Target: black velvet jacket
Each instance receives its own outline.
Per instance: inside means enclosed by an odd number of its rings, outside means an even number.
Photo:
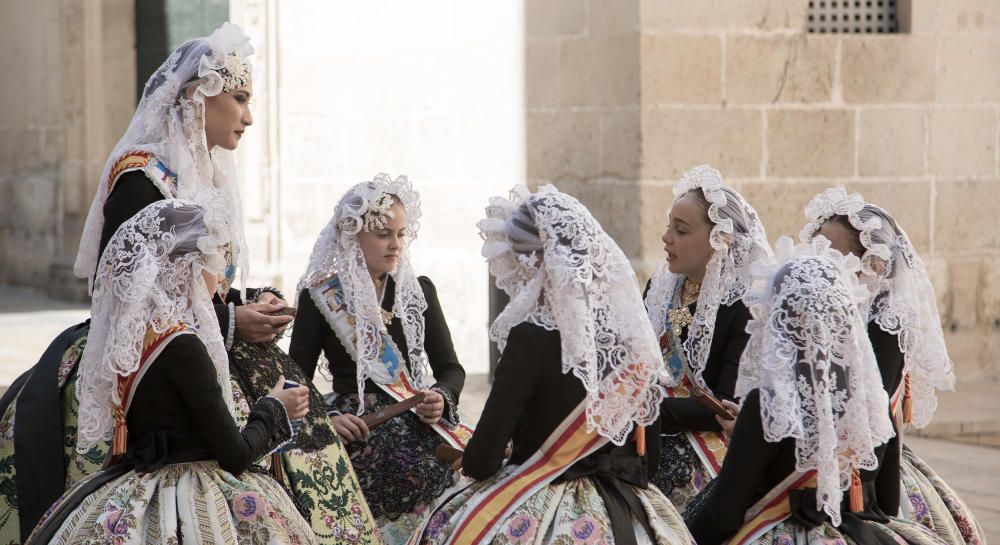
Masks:
[[[795,441],[790,437],[776,443],[766,441],[761,420],[759,390],[752,390],[745,399],[731,437],[727,454],[719,475],[701,497],[692,502],[684,516],[689,529],[698,545],[714,545],[724,543],[743,525],[746,511],[795,470]],[[850,513],[848,495],[845,491],[841,509],[842,523],[839,529],[849,535],[860,544],[892,544],[892,539],[866,524],[862,520],[888,521],[883,509],[885,487],[894,487],[896,506],[898,511],[899,472],[898,465],[892,483],[883,482],[879,471],[861,472],[865,509],[859,513]],[[816,507],[815,489],[810,488],[790,492],[791,518],[810,528],[828,521],[826,515]],[[881,459],[885,453],[885,445],[876,449],[876,455]]]
[[[746,326],[752,315],[742,301],[737,301],[732,304],[720,306],[717,314],[715,328],[707,362],[702,376],[706,384],[717,398],[734,400],[739,361],[749,339]],[[689,398],[666,398],[661,406],[662,422],[662,432],[667,433],[675,433],[683,431],[722,431],[711,411]],[[679,336],[682,342],[687,339],[688,328],[684,328]],[[693,302],[688,307],[690,313],[694,315],[698,302]],[[644,297],[651,285],[647,282]],[[660,325],[654,323],[654,329],[659,329]]]
[[[152,471],[165,464],[210,459],[217,460],[222,469],[236,475],[248,469],[253,463],[291,437],[288,419],[280,402],[270,397],[263,397],[254,404],[246,426],[240,431],[226,406],[213,363],[205,347],[195,335],[186,334],[173,338],[152,363],[137,387],[127,418],[129,444],[126,459],[140,471]]]
[[[103,207],[105,222],[103,227],[99,250],[101,254],[120,225],[131,218],[148,205],[164,199],[162,194],[140,169],[123,173],[117,180]],[[225,304],[216,296],[214,303],[215,310],[223,337],[227,337],[229,322],[229,309],[227,303],[231,302],[238,306],[243,304],[238,290],[231,289],[228,293]]]
[[[298,310],[288,353],[310,379],[314,377],[319,355],[322,351],[330,363],[333,389],[338,393],[357,393],[357,366],[313,301],[308,290],[303,290],[299,295]],[[457,404],[465,379],[465,372],[456,355],[451,336],[433,284],[427,277],[417,277],[427,303],[427,308],[424,313],[425,329],[424,348],[436,382],[434,387],[445,390]],[[408,349],[400,318],[395,316],[386,329],[406,360]],[[391,277],[387,277],[382,308],[391,312],[395,294],[395,283]],[[377,392],[382,390],[370,379],[365,386],[366,392]]]
[[[472,478],[482,480],[493,476],[501,467],[507,443],[512,442],[511,464],[520,464],[532,456],[559,425],[585,397],[586,392],[579,378],[562,371],[560,334],[529,323],[522,323],[512,328],[496,371],[494,383],[475,431],[467,446],[463,459],[463,472]],[[631,486],[647,487],[649,475],[655,474],[660,458],[660,441],[647,440],[647,454],[639,457],[634,441],[628,440],[622,447],[610,443],[575,464],[562,474],[557,481],[585,477],[593,479],[609,513],[616,543],[635,543],[635,538],[630,517],[635,517],[648,528],[645,515]],[[647,438],[659,437],[659,420],[647,429]]]

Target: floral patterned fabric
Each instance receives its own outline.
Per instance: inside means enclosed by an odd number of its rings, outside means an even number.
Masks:
[[[86,343],[86,337],[82,337],[68,347],[62,356],[58,372],[58,387],[63,392],[62,401],[64,458],[66,462],[66,488],[71,487],[77,482],[100,469],[110,448],[109,444],[96,446],[87,453],[82,455],[76,452],[77,418],[78,403],[75,392],[76,374],[76,365],[79,361]],[[14,545],[20,543],[20,533],[17,498],[14,434],[14,429],[16,418],[16,400],[10,404],[0,420],[0,545]]]
[[[195,543],[210,544],[214,543],[260,545],[275,543],[313,545],[316,541],[308,524],[301,516],[283,490],[269,477],[248,471],[236,477],[220,469],[215,461],[168,465],[149,473],[141,474],[131,471],[105,484],[84,498],[64,520],[50,544],[104,543],[118,545],[154,543],[163,544]],[[71,501],[72,488],[61,501]],[[102,478],[100,472],[90,478]]]
[[[534,494],[498,525],[490,543],[501,545],[522,545],[542,543],[564,544],[609,545],[614,543],[611,523],[602,498],[590,477],[582,477],[548,485]],[[646,489],[632,487],[640,501],[655,535],[649,536],[641,524],[633,518],[633,526],[639,544],[655,543],[659,545],[676,544],[694,545],[694,541],[677,512],[665,497],[654,488]],[[480,491],[509,476],[516,466],[509,466],[490,479],[474,483],[457,491],[432,514],[419,541],[420,545],[435,545],[444,543],[455,529],[455,521]]]
[[[902,510],[907,519],[915,521],[934,532],[945,542],[951,545],[986,545],[985,533],[973,514],[953,489],[910,449],[904,446],[901,459],[901,480],[906,497],[909,501],[911,510]]]
[[[344,448],[329,423],[319,393],[313,392],[320,406],[301,427],[314,450],[293,449],[281,454],[283,469],[279,474],[280,482],[309,523],[320,543],[380,543],[378,529],[364,498]],[[110,448],[109,444],[100,445],[83,455],[76,453],[78,402],[75,391],[77,364],[87,343],[85,336],[65,350],[58,373],[64,428],[64,453],[67,466],[67,489],[100,469]],[[246,381],[256,387],[267,383],[265,394],[282,372],[290,380],[306,381],[292,361],[275,345],[249,345],[238,340],[231,352],[231,373],[238,426],[243,427],[249,415],[251,399],[246,396],[239,381]],[[0,545],[14,545],[20,542],[15,479],[15,457],[13,435],[16,403],[12,403],[0,420]],[[270,457],[258,462],[261,467],[270,470],[272,461]],[[251,368],[262,369],[261,373],[246,372]]]
[[[675,434],[661,434],[660,462],[656,474],[650,477],[650,481],[665,494],[677,510],[683,512],[691,500],[711,482],[712,478],[701,462],[693,448],[683,432]]]
[[[423,520],[430,507],[455,480],[455,475],[450,466],[437,460],[434,454],[436,448],[445,441],[430,428],[422,424],[413,412],[408,411],[371,430],[368,439],[347,444],[347,450],[368,504],[379,526],[384,542],[388,544],[404,543]],[[354,413],[358,406],[358,394],[346,394],[330,399],[330,409],[340,413]],[[395,402],[387,393],[365,393],[365,412],[373,413]]]
[[[266,394],[282,374],[286,379],[310,385],[310,411],[301,423],[294,441],[295,448],[287,449],[278,456],[281,461],[280,471],[274,471],[274,455],[263,463],[283,485],[304,517],[308,520],[318,540],[322,543],[376,544],[381,542],[377,524],[366,502],[349,457],[330,421],[321,395],[309,382],[294,361],[274,343],[252,344],[236,339],[229,352],[232,377],[239,381],[249,398],[238,400],[238,419],[245,419],[254,400]]]

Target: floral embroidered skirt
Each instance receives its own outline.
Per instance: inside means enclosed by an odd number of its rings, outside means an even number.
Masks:
[[[604,502],[591,477],[582,477],[550,484],[528,498],[509,516],[494,528],[490,544],[614,544],[612,525]],[[676,544],[693,545],[694,541],[678,513],[663,494],[654,488],[645,489],[629,486],[640,501],[654,535],[649,535],[643,525],[632,515],[632,528],[639,544]],[[435,545],[444,543],[456,529],[457,519],[478,500],[481,491],[506,478],[515,470],[517,466],[506,466],[492,478],[452,489],[448,498],[435,509],[417,542],[421,545]]]
[[[77,433],[78,411],[79,404],[75,394],[76,368],[86,344],[86,335],[71,344],[61,357],[59,363],[57,387],[62,394],[59,401],[63,428],[63,455],[65,475],[65,482],[58,494],[100,469],[110,448],[108,444],[97,445],[85,454],[78,454],[75,448]],[[16,456],[14,438],[17,398],[15,397],[0,419],[0,545],[11,545],[21,543],[16,478]]]
[[[279,454],[283,463],[282,482],[286,490],[295,497],[294,503],[310,523],[320,543],[380,543],[377,526],[366,504],[344,448],[335,436],[334,443],[310,452],[295,449]],[[58,376],[59,399],[63,429],[63,458],[65,462],[66,480],[59,494],[100,469],[110,448],[108,444],[98,445],[82,456],[75,451],[79,404],[75,393],[76,369],[86,343],[85,336],[72,343],[63,354],[59,363]],[[0,545],[12,545],[21,543],[17,494],[14,436],[16,413],[13,401],[0,418]],[[264,367],[271,364],[260,358],[261,353],[273,351],[269,348],[260,350],[233,350],[231,365],[251,364]],[[248,400],[234,375],[232,383],[238,425],[244,426],[250,410]],[[262,467],[270,469],[271,461],[270,456],[259,462]],[[244,360],[253,357],[254,361]]]
[[[455,474],[450,465],[437,461],[434,450],[445,441],[429,427],[421,423],[413,412],[408,411],[372,429],[368,439],[346,444],[347,451],[365,497],[379,527],[383,541],[388,545],[403,544],[425,518],[431,506],[455,481]],[[330,409],[343,413],[356,413],[358,405],[358,395],[344,394],[331,399]],[[365,393],[365,412],[373,412],[396,402],[387,393]]]
[[[315,544],[316,540],[308,522],[304,520],[282,488],[271,477],[247,471],[236,477],[224,471],[213,461],[167,465],[153,472],[142,474],[131,471],[104,484],[81,499],[77,493],[77,487],[86,487],[91,479],[99,481],[106,477],[104,472],[98,472],[69,491],[50,511],[61,515],[43,519],[29,542],[34,543],[58,524],[51,538],[44,541],[52,544],[111,543],[118,545],[155,543],[168,544],[189,543],[262,544]]]
[[[670,501],[679,512],[683,512],[691,500],[700,492],[708,486],[712,479],[711,475],[699,458],[684,433],[661,434],[660,460],[656,474],[650,477],[650,481],[666,495]]]
[[[346,449],[326,416],[322,397],[313,389],[315,404],[311,396],[309,416],[301,423],[296,440],[296,446],[264,460],[261,464],[277,477],[292,497],[301,514],[306,518],[320,543],[361,545],[381,543],[378,526],[366,502]],[[273,343],[252,345],[237,340],[229,351],[232,375],[239,378],[243,393],[249,390],[266,394],[280,375],[303,384],[308,383],[299,368],[290,357]],[[244,399],[242,393],[237,405],[237,421],[243,426],[249,414],[249,399]],[[276,456],[280,461],[280,471],[273,471]]]
[[[985,545],[986,541],[984,531],[971,511],[953,489],[910,449],[904,445],[901,458],[901,479],[904,492],[909,501],[909,509],[902,509],[902,515],[905,519],[914,521],[928,528],[950,545]]]

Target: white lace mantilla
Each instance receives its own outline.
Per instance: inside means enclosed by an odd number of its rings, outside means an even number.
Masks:
[[[714,251],[707,265],[698,297],[696,309],[683,346],[690,365],[691,378],[699,387],[708,388],[702,376],[706,367],[714,335],[718,310],[721,305],[729,305],[743,298],[749,286],[749,267],[754,261],[772,253],[762,223],[754,209],[735,191],[725,186],[719,171],[707,165],[699,165],[686,171],[673,189],[675,202],[692,190],[701,189],[709,203],[708,216],[712,226],[709,241]],[[674,295],[685,279],[684,275],[670,273],[666,261],[662,261],[652,279],[645,301],[649,318],[658,336],[664,331],[670,305]]]
[[[179,200],[163,200],[151,204],[121,225],[109,242],[96,275],[92,302],[91,325],[86,346],[81,358],[76,392],[80,402],[77,450],[84,453],[97,443],[111,439],[114,427],[114,406],[122,404],[116,385],[118,377],[127,377],[138,369],[141,360],[144,338],[149,330],[159,334],[182,322],[204,343],[216,369],[216,374],[228,407],[234,409],[228,359],[216,316],[201,270],[220,273],[226,268],[223,254],[224,236],[206,227],[206,211],[199,206]]]
[[[487,217],[478,223],[484,241],[483,252],[498,286],[510,296],[510,301],[490,327],[490,336],[503,352],[511,328],[524,322],[560,332],[563,372],[575,375],[587,390],[587,426],[619,445],[624,442],[635,425],[647,426],[657,418],[664,393],[663,386],[671,379],[660,356],[656,338],[641,306],[641,297],[636,277],[624,254],[582,204],[551,186],[543,186],[534,195],[521,185],[512,190],[510,198],[494,197],[487,208]],[[531,207],[543,248],[540,252],[520,253],[514,251],[507,230],[507,220],[521,206]]]
[[[783,236],[776,245],[777,259],[764,259],[752,266],[754,289],[750,297],[752,318],[746,329],[752,334],[741,359],[735,393],[739,399],[758,388],[765,440],[776,443],[786,438],[795,438],[797,471],[817,471],[817,505],[839,525],[841,499],[851,483],[852,469],[874,470],[879,465],[873,449],[894,436],[888,412],[888,397],[882,386],[878,366],[868,338],[863,312],[868,300],[868,290],[858,283],[859,259],[837,253],[823,237],[794,247],[791,239]]]
[[[908,375],[912,402],[912,424],[919,429],[926,426],[932,419],[937,406],[936,390],[952,390],[955,382],[954,365],[948,355],[933,287],[924,263],[915,251],[908,236],[887,211],[865,201],[859,193],[848,194],[845,188],[839,186],[824,191],[812,199],[805,211],[808,221],[800,234],[801,241],[811,240],[825,222],[835,215],[845,216],[853,228],[859,232],[859,239],[865,251],[861,259],[863,280],[871,290],[868,320],[873,321],[884,331],[898,337],[899,347],[904,356],[904,374]]]
[[[382,220],[373,220],[369,216],[390,213],[384,205],[384,196],[395,196],[405,208],[407,222],[405,243],[396,269],[390,273],[395,283],[393,314],[401,320],[408,351],[406,355],[411,376],[417,388],[428,388],[429,367],[424,349],[425,326],[424,319],[427,303],[412,266],[409,249],[419,230],[420,208],[419,194],[404,175],[393,180],[388,175],[379,173],[373,180],[355,185],[339,201],[332,217],[317,238],[305,273],[299,282],[297,290],[317,288],[334,277],[339,279],[347,306],[346,312],[354,321],[354,336],[347,337],[342,327],[332,322],[331,327],[337,332],[349,353],[354,354],[357,367],[358,392],[363,392],[366,380],[371,379],[382,384],[393,383],[399,375],[387,375],[385,366],[379,360],[387,330],[381,316],[379,300],[358,239],[358,233]],[[333,319],[332,308],[323,314],[329,320]],[[313,300],[318,306],[326,303],[322,300]],[[365,407],[362,395],[360,411]]]

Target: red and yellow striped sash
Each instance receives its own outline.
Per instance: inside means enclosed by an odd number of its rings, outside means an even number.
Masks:
[[[724,433],[713,431],[689,431],[684,434],[712,478],[716,477],[721,469],[722,464],[728,449],[728,443]],[[693,386],[689,377],[686,374],[676,386],[667,389],[667,396],[674,398],[685,398],[690,397]]]
[[[119,159],[112,167],[109,173],[106,181],[108,188],[109,195],[120,175],[128,171],[144,168],[150,162],[154,156],[148,152],[140,152],[128,152]]]
[[[475,500],[466,506],[455,525],[456,531],[447,539],[446,545],[461,545],[487,542],[499,528],[501,522],[534,493],[550,483],[574,463],[592,453],[608,442],[607,438],[587,429],[585,402],[582,402],[556,429],[534,455],[518,467],[516,471],[505,479],[478,493]],[[422,531],[413,535],[418,541]]]
[[[440,420],[431,427],[451,446],[460,450],[464,450],[468,441],[471,437],[474,430],[460,421],[455,427],[449,427],[444,421]],[[413,387],[405,369],[399,374],[399,379],[391,384],[378,384],[381,388],[395,400],[402,401],[410,398],[420,392]]]
[[[127,433],[126,416],[137,386],[148,369],[170,339],[180,334],[185,334],[189,332],[188,326],[183,323],[179,323],[158,333],[152,327],[148,328],[143,340],[143,345],[138,368],[132,373],[126,376],[118,376],[116,383],[116,391],[119,402],[114,406],[115,426],[111,451],[108,466],[117,463],[127,450]]]
[[[745,545],[752,542],[790,516],[791,508],[789,497],[790,491],[799,489],[816,487],[816,473],[813,469],[804,473],[795,472],[787,477],[752,507],[747,513],[744,525],[740,529],[727,543],[727,545]]]

